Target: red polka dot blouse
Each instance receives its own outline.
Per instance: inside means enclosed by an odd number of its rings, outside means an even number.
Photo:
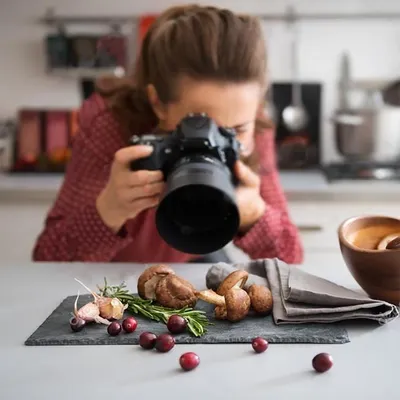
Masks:
[[[125,145],[117,122],[100,96],[94,95],[84,102],[79,112],[79,131],[74,140],[72,155],[62,186],[54,204],[46,217],[44,228],[37,239],[33,252],[34,261],[129,262],[149,263],[158,262],[186,262],[192,260],[193,256],[179,252],[167,245],[158,234],[155,224],[155,209],[142,212],[134,219],[127,221],[123,234],[116,234],[105,225],[97,212],[95,201],[100,192],[106,184],[115,152]],[[286,200],[280,184],[275,160],[274,135],[267,131],[265,135],[258,135],[257,145],[263,170],[268,172],[262,174],[261,194],[268,206],[264,215],[246,234],[234,239],[234,244],[254,259],[261,258],[278,258],[289,263],[301,263],[303,256],[303,250],[297,229],[289,217]]]

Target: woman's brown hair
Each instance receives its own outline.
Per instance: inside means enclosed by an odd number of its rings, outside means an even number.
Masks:
[[[179,80],[183,77],[220,82],[239,83],[257,80],[263,88],[267,88],[266,75],[267,68],[266,49],[261,24],[257,18],[244,15],[238,15],[226,9],[193,5],[170,7],[156,19],[144,37],[133,74],[125,78],[103,78],[98,81],[96,87],[98,92],[105,98],[127,135],[156,127],[158,121],[148,100],[146,89],[149,84],[153,84],[162,103],[167,103],[175,100],[178,95]],[[262,111],[257,122],[258,127],[271,127],[270,122],[262,117]]]

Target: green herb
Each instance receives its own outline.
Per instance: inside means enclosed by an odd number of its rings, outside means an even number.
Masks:
[[[98,287],[100,295],[106,297],[114,297],[119,299],[124,304],[128,305],[127,310],[132,313],[141,315],[152,320],[166,324],[171,315],[178,315],[182,317],[186,320],[188,329],[194,336],[199,337],[204,335],[207,331],[207,326],[212,325],[207,318],[204,311],[194,309],[189,307],[185,307],[181,309],[173,309],[164,307],[154,304],[152,300],[145,300],[131,293],[126,289],[126,285],[123,281],[119,286],[108,285],[106,278],[104,278],[104,287]]]

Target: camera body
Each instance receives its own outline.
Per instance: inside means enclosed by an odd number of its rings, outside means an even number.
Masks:
[[[238,183],[234,170],[235,162],[239,159],[241,147],[236,138],[235,130],[222,128],[204,114],[189,114],[180,123],[176,129],[166,134],[147,134],[140,136],[133,136],[130,141],[131,145],[148,145],[153,147],[153,153],[147,157],[132,161],[130,166],[131,170],[162,170],[166,186],[156,210],[155,221],[159,235],[170,246],[184,253],[193,254],[207,254],[219,250],[231,241],[237,232],[240,224],[240,215],[236,199],[235,187]]]
[[[218,127],[216,123],[204,114],[190,114],[184,118],[174,131],[162,135],[148,134],[137,136],[133,136],[130,141],[130,145],[148,145],[153,147],[153,151],[151,155],[145,158],[135,160],[131,163],[130,167],[132,171],[141,170],[162,170],[165,177],[177,166],[183,163],[190,162],[189,158],[194,161],[202,159],[203,161],[218,162],[226,166],[232,174],[232,179],[236,182],[233,172],[233,168],[240,155],[240,142],[237,141],[235,130],[227,128]]]

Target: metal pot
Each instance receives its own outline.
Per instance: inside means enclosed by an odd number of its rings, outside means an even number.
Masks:
[[[385,107],[360,109],[338,110],[332,119],[335,124],[335,135],[337,150],[345,157],[354,161],[370,161],[383,163],[397,161],[400,156],[400,107],[396,107],[384,106]]]

